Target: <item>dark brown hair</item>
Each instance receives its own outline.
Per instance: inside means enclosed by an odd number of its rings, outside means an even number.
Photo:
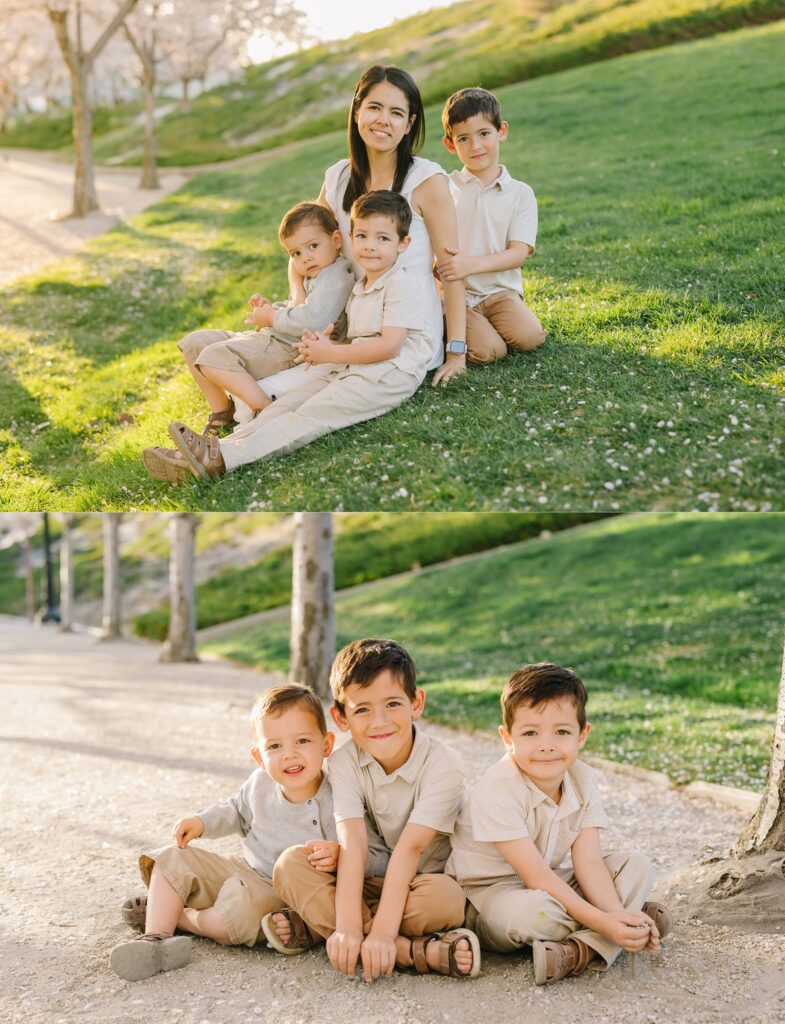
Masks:
[[[352,205],[350,214],[352,230],[355,220],[377,215],[388,217],[394,222],[399,240],[403,240],[408,234],[411,225],[412,215],[411,207],[405,198],[398,193],[390,190],[375,190],[362,194]]]
[[[309,688],[300,684],[288,683],[271,688],[258,697],[253,706],[250,717],[252,729],[256,732],[256,723],[260,718],[268,716],[278,716],[293,707],[300,707],[311,712],[314,716],[321,734],[326,735],[328,730],[323,706],[317,695]]]
[[[414,80],[406,71],[394,66],[374,65],[366,70],[357,84],[349,113],[348,124],[348,140],[350,177],[343,200],[343,209],[348,212],[356,199],[367,190],[370,167],[366,147],[360,135],[355,116],[365,98],[373,87],[386,80],[403,92],[408,102],[410,118],[414,118],[412,126],[399,143],[396,152],[396,170],[392,190],[399,193],[413,161],[413,156],[422,146],[425,136],[424,110],[420,93]]]
[[[453,126],[458,123],[464,121],[477,114],[484,114],[491,124],[500,130],[502,123],[500,105],[498,99],[493,93],[481,88],[475,87],[458,90],[448,98],[442,112],[442,122],[444,135],[451,139]]]
[[[501,696],[502,717],[505,728],[509,731],[512,726],[518,706],[526,705],[535,708],[548,702],[566,697],[571,700],[575,707],[579,725],[582,731],[586,724],[585,706],[589,696],[581,679],[573,670],[550,663],[527,664],[512,675],[506,684]]]
[[[315,224],[327,233],[331,234],[340,229],[333,212],[327,207],[315,202],[301,202],[287,211],[281,221],[279,228],[279,240],[282,242],[296,231],[302,224]]]
[[[346,689],[350,684],[365,687],[371,684],[380,673],[387,669],[396,675],[409,700],[414,700],[416,695],[416,676],[414,663],[408,652],[398,643],[389,639],[364,638],[353,642],[344,647],[336,656],[331,669],[330,684],[335,707],[343,714]]]

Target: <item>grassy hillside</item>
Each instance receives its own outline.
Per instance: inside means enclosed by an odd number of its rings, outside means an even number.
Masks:
[[[347,105],[360,72],[372,62],[397,63],[414,73],[427,103],[438,103],[456,89],[471,83],[493,88],[593,62],[785,17],[785,0],[489,0],[470,0],[396,22],[390,26],[346,40],[313,47],[300,54],[248,68],[239,79],[201,95],[188,110],[176,110],[161,118],[157,151],[162,164],[186,165],[222,160],[337,129],[345,124]],[[142,148],[141,112],[139,102],[98,112],[95,126],[97,159],[114,163],[140,163]],[[0,137],[0,144],[70,150],[70,117],[66,114],[23,121]]]
[[[338,645],[362,635],[392,635],[412,650],[427,697],[427,716],[459,728],[495,728],[499,721],[498,696],[507,676],[524,662],[550,660],[575,667],[589,688],[590,752],[663,771],[681,783],[696,778],[756,789],[761,786],[769,756],[785,625],[785,515],[665,516],[643,515],[609,520],[476,561],[380,585],[371,604],[360,594],[337,599]],[[286,672],[288,660],[288,620],[207,644],[205,649],[264,668]]]
[[[424,516],[418,514],[359,513],[338,515],[334,519],[336,534],[334,549],[336,589],[341,589],[406,571],[414,567],[430,565],[463,555],[537,536],[543,531],[558,531],[592,519],[590,514],[447,513]],[[197,628],[203,628],[288,603],[291,597],[292,567],[292,548],[286,545],[257,563],[224,571],[197,588]],[[137,634],[163,640],[168,631],[169,603],[137,617],[134,624]]]
[[[274,236],[282,210],[318,191],[323,169],[345,151],[341,135],[317,139],[260,165],[201,176],[130,223],[90,243],[81,254],[0,289],[0,506],[10,509],[379,509],[388,510],[762,509],[784,507],[785,353],[780,275],[785,91],[785,22],[560,73],[499,91],[513,129],[502,155],[513,174],[531,183],[539,197],[542,222],[537,254],[524,273],[528,299],[550,332],[542,349],[472,372],[443,392],[424,387],[401,410],[318,441],[292,456],[241,469],[214,486],[190,481],[179,490],[149,479],[138,458],[144,445],[167,443],[167,421],[202,422],[204,409],[175,349],[178,338],[199,326],[241,326],[246,297],[257,290],[277,298],[286,292],[286,266]],[[455,166],[439,144],[438,111],[431,109],[425,154]]]

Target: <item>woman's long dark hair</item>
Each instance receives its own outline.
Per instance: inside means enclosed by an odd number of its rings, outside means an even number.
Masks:
[[[365,71],[357,85],[349,113],[348,130],[348,141],[350,158],[350,177],[343,201],[343,209],[348,212],[356,199],[367,191],[367,184],[370,168],[366,147],[360,135],[355,116],[364,99],[373,87],[387,80],[402,91],[407,98],[409,109],[409,116],[415,118],[412,127],[399,144],[396,151],[396,169],[392,190],[399,193],[412,163],[414,154],[421,148],[425,137],[424,111],[420,93],[414,80],[406,71],[394,66],[374,65]]]

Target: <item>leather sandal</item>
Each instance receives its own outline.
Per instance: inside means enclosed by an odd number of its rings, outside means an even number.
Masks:
[[[563,941],[537,940],[532,944],[534,964],[535,984],[544,985],[583,972],[595,956],[595,951],[579,940],[567,939]]]
[[[145,467],[154,478],[179,485],[188,478],[190,469],[189,465],[177,449],[168,449],[156,446],[145,448],[142,454],[142,460]]]
[[[138,931],[144,932],[145,925],[147,904],[147,895],[128,898],[123,904],[121,910],[121,915],[123,922]]]
[[[441,974],[457,978],[470,978],[479,975],[481,964],[481,957],[479,940],[473,931],[465,928],[456,928],[445,932],[416,937],[410,940],[410,954],[413,960],[415,971],[419,974],[427,974],[434,971]],[[455,958],[457,943],[464,939],[468,939],[472,956],[472,969],[467,972],[460,969]],[[439,941],[439,965],[433,969],[428,963],[426,955],[427,946],[434,941]]]
[[[230,398],[228,407],[226,409],[211,413],[202,432],[202,436],[223,436],[231,432],[235,424],[235,405],[233,399]]]
[[[220,450],[219,439],[215,435],[206,437],[193,431],[181,422],[177,421],[169,424],[169,433],[176,447],[185,459],[193,475],[198,479],[210,480],[224,475],[226,471],[224,460]]]
[[[269,945],[278,952],[287,955],[293,955],[305,952],[315,945],[307,926],[297,911],[292,908],[285,908],[264,915],[261,920],[261,928]],[[273,919],[274,914],[280,914],[285,917],[291,928],[290,938],[286,943],[278,936]]]
[[[660,937],[663,938],[671,932],[673,927],[673,919],[671,913],[664,905],[654,901],[649,901],[644,903],[641,909],[643,913],[650,917],[654,922]]]
[[[192,939],[187,936],[175,936],[164,934],[142,934],[132,940],[121,943],[113,948],[110,955],[110,963],[113,970],[119,977],[129,981],[139,981],[150,977],[160,972],[182,968],[190,962],[192,949]]]

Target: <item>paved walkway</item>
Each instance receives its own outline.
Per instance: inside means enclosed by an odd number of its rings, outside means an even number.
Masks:
[[[44,153],[27,150],[0,149],[0,284],[5,283],[46,263],[78,251],[87,239],[102,233],[154,203],[181,185],[187,176],[179,171],[161,171],[161,189],[150,191],[137,188],[140,169],[97,169],[96,184],[101,209],[82,219],[63,219],[72,206],[73,167]]]
[[[125,641],[110,644],[0,616],[0,680],[4,711],[0,720],[0,805],[2,809],[0,912],[0,1020],[14,1024],[207,1024],[361,1021],[365,1024],[431,1024],[437,1022],[522,1020],[558,1024],[739,1024],[782,1019],[785,1006],[785,936],[745,936],[680,918],[660,957],[639,957],[634,974],[625,956],[605,975],[588,974],[547,989],[534,988],[530,958],[485,956],[482,976],[472,983],[399,973],[370,987],[335,974],[321,948],[294,959],[276,956],[264,947],[229,949],[196,939],[194,960],[188,968],[133,985],[116,978],[108,968],[108,950],[127,935],[117,910],[125,896],[141,891],[134,860],[141,847],[166,843],[174,819],[235,791],[251,768],[246,714],[254,695],[273,679],[228,663],[160,665],[157,646]],[[744,816],[634,778],[603,771],[599,779],[613,823],[607,846],[637,846],[654,859],[660,874],[731,844]],[[440,731],[461,751],[469,779],[475,779],[501,752],[495,741]],[[207,845],[236,850],[236,840]]]

